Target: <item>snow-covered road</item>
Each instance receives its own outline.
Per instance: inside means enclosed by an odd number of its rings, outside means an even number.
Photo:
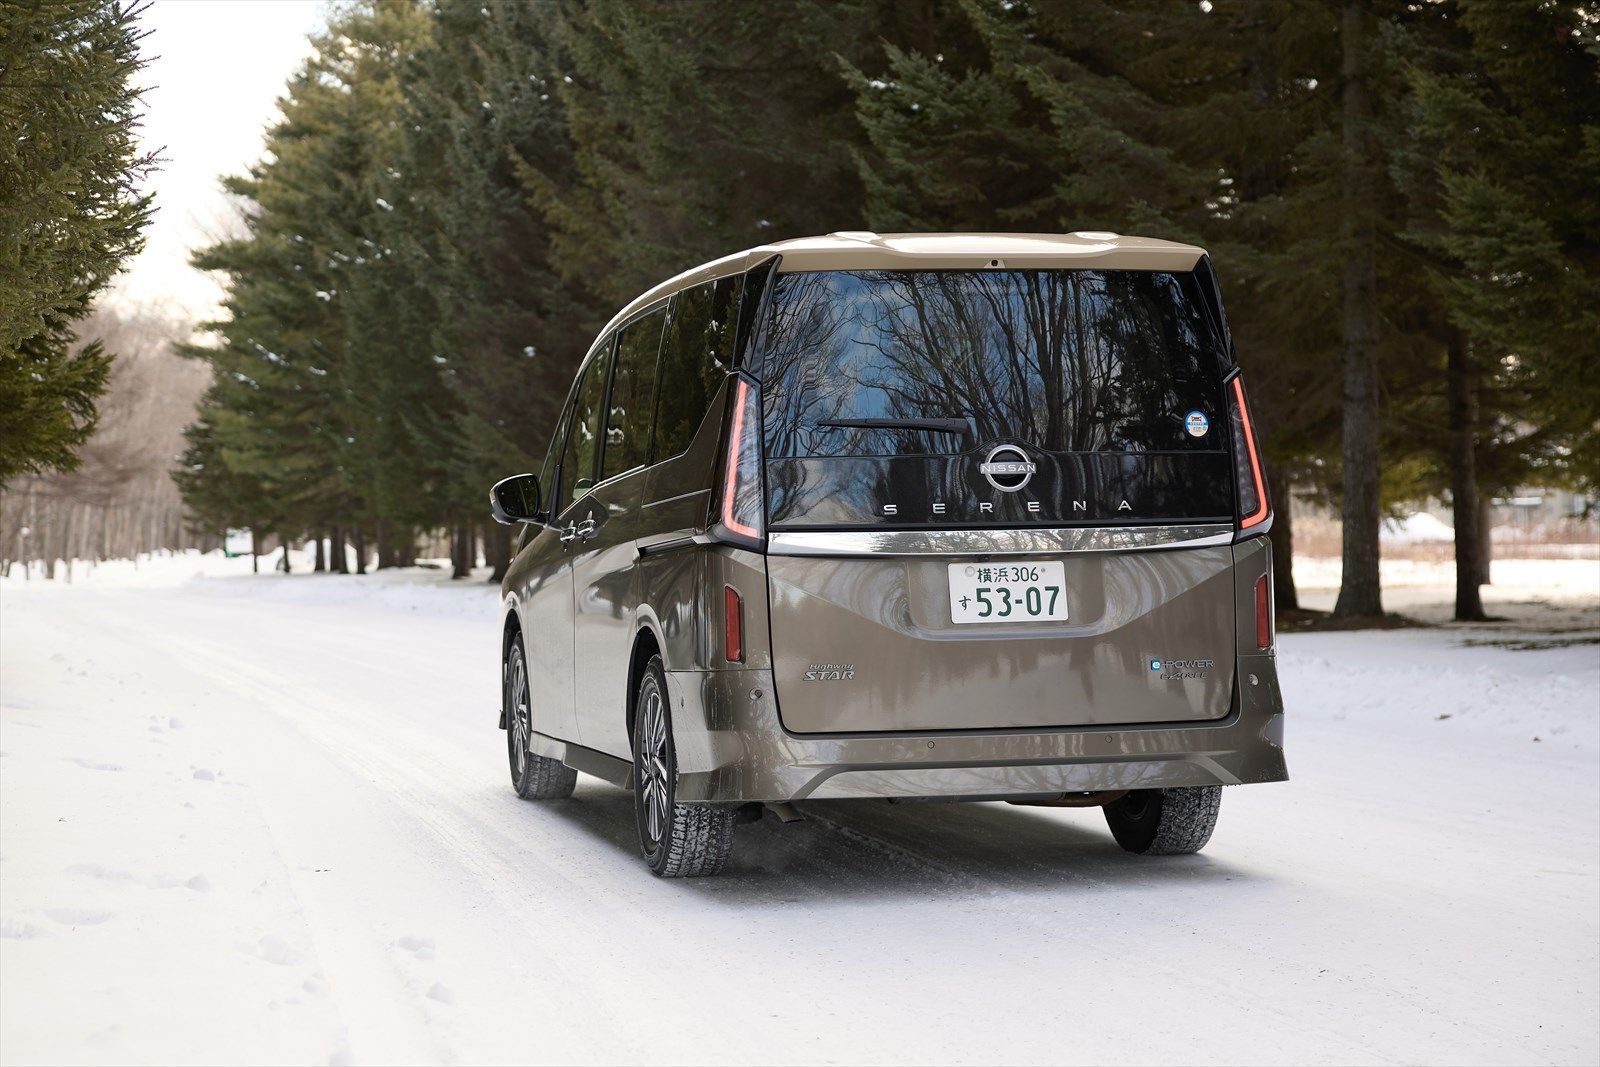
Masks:
[[[1227,790],[1218,834],[1203,855],[1149,860],[1118,851],[1097,812],[986,805],[815,804],[806,823],[743,825],[728,874],[674,883],[651,878],[636,855],[629,798],[586,777],[570,802],[522,803],[508,789],[497,707],[493,590],[426,572],[359,577],[236,575],[242,561],[188,561],[126,579],[0,584],[0,1058],[7,1062],[1246,1062],[1597,1062],[1600,1044],[1600,564],[1558,562],[1524,589],[1517,627],[1286,636],[1281,644],[1292,782]]]

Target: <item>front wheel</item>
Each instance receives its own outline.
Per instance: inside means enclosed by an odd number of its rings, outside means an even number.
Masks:
[[[513,786],[518,796],[524,799],[554,799],[571,797],[578,773],[559,761],[534,754],[529,749],[532,734],[529,677],[521,635],[517,634],[506,660],[504,694],[509,768]]]
[[[1104,807],[1106,820],[1118,844],[1128,852],[1149,855],[1175,855],[1197,853],[1208,843],[1217,824],[1222,786],[1206,786],[1142,790],[1134,790]]]
[[[647,663],[637,695],[633,742],[634,794],[637,827],[644,857],[653,873],[662,877],[691,877],[716,874],[721,870],[731,851],[736,812],[731,809],[676,803],[677,770],[664,670],[659,655]]]

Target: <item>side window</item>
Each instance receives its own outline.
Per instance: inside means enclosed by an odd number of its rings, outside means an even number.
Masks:
[[[682,291],[674,297],[662,354],[655,427],[654,458],[658,461],[684,452],[704,417],[711,400],[727,374],[732,370],[742,276],[735,276]]]
[[[612,339],[608,339],[589,364],[577,389],[574,406],[569,417],[571,427],[562,459],[562,497],[552,504],[552,514],[560,513],[570,503],[584,496],[595,483],[596,462],[598,458],[604,402],[611,364]]]
[[[652,406],[654,402],[657,365],[666,313],[664,308],[641,318],[624,328],[618,341],[616,363],[610,401],[601,479],[607,479],[648,463]]]
[[[559,510],[558,487],[556,483],[558,464],[565,442],[571,408],[570,404],[563,409],[548,447],[546,456],[538,474],[542,497],[540,510],[550,515]]]

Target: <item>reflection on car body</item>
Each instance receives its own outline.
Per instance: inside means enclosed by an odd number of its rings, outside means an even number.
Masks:
[[[1209,258],[1194,246],[1111,235],[849,235],[774,243],[701,266],[643,293],[607,325],[581,365],[540,472],[504,479],[490,494],[496,518],[528,527],[504,586],[504,724],[515,787],[525,797],[569,796],[577,769],[633,788],[644,857],[658,875],[711,874],[725,862],[737,821],[798,801],[875,797],[1102,805],[1116,839],[1133,852],[1195,852],[1211,834],[1221,786],[1286,778],[1271,615],[1270,508],[1242,383]]]

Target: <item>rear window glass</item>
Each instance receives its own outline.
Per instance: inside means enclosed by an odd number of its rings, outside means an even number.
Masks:
[[[760,342],[766,446],[768,459],[919,454],[958,454],[997,440],[1016,440],[1048,452],[1132,452],[1225,450],[1221,401],[1223,364],[1193,275],[1138,271],[1034,270],[1030,271],[887,271],[791,273],[776,276]]]

